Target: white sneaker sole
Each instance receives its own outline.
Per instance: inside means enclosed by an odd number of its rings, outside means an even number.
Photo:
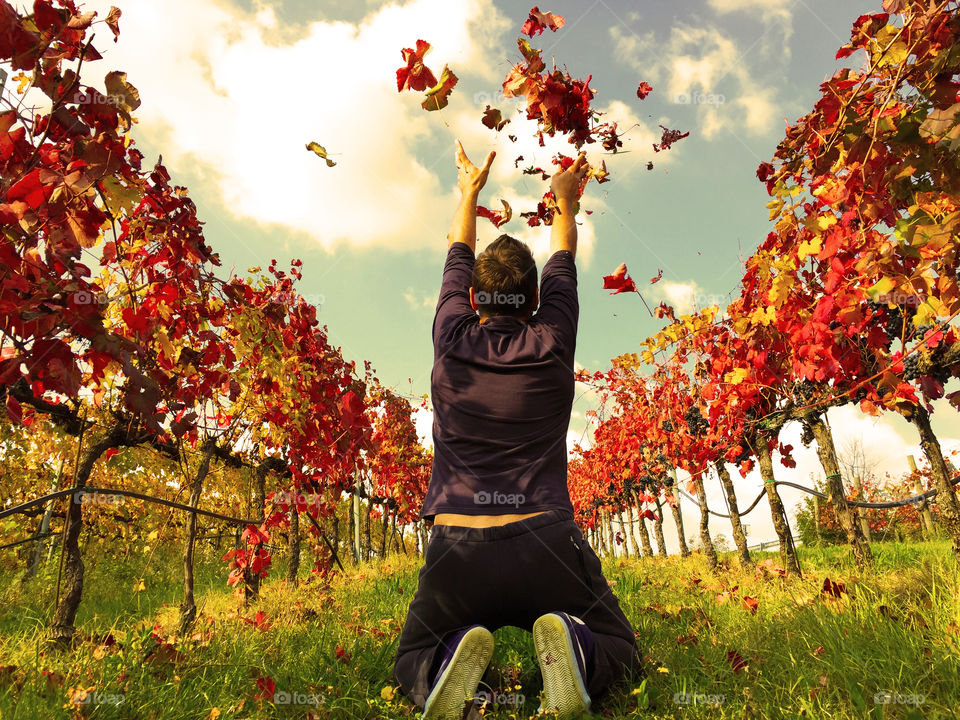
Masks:
[[[492,656],[494,643],[493,635],[485,627],[475,627],[468,631],[461,640],[450,662],[444,670],[426,701],[423,716],[423,720],[461,720],[465,702],[474,698],[480,680]]]
[[[533,627],[533,638],[543,680],[545,699],[539,710],[557,710],[559,718],[576,717],[590,711],[591,701],[578,667],[573,644],[565,623],[560,617],[554,614],[546,614],[536,620]]]

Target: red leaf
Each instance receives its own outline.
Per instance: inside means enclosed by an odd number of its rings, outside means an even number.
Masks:
[[[653,89],[647,82],[643,81],[644,82],[640,82],[637,92],[637,97],[642,100],[646,98]]]
[[[340,398],[339,405],[343,425],[347,428],[354,429],[362,426],[366,424],[363,414],[363,403],[354,391],[349,391]]]
[[[844,582],[832,582],[829,578],[825,578],[821,592],[823,594],[839,598],[841,594],[846,593]]]
[[[259,699],[272,700],[275,692],[275,683],[273,679],[268,676],[260,677],[256,680],[256,685],[259,691],[254,695],[255,699]]]
[[[104,452],[103,457],[105,461],[107,461],[118,453],[118,448],[110,448]]]
[[[654,277],[650,279],[651,284],[655,284],[656,283],[662,278],[663,274],[663,270],[659,268],[658,273],[655,277]]]
[[[621,263],[612,274],[603,278],[604,282],[603,289],[612,289],[615,291],[609,294],[611,295],[623,292],[638,292],[633,280],[629,277],[625,263]]]
[[[35,210],[40,208],[49,198],[53,191],[53,186],[45,185],[41,182],[41,173],[50,173],[41,169],[37,168],[10,187],[7,197],[7,202],[22,201]]]
[[[538,6],[534,6],[531,10],[528,18],[522,27],[521,32],[531,37],[541,34],[548,28],[552,31],[557,31],[565,25],[565,18],[561,16],[548,12],[544,13],[539,10]]]
[[[747,661],[737,652],[732,650],[727,652],[727,658],[735,672],[739,672],[748,666]]]
[[[500,200],[504,206],[504,212],[495,212],[483,206],[477,206],[477,216],[490,220],[495,227],[499,228],[508,222],[512,217],[512,209],[505,200]]]
[[[398,91],[408,90],[424,91],[438,83],[431,70],[424,65],[424,57],[431,48],[430,44],[423,40],[418,39],[416,43],[416,49],[406,48],[401,51],[403,59],[407,64],[396,71]]]
[[[20,403],[12,396],[8,392],[6,402],[6,408],[7,414],[12,423],[18,424],[22,422],[22,409]]]
[[[683,133],[678,130],[671,130],[661,125],[660,126],[663,131],[660,144],[659,145],[655,144],[653,145],[655,152],[659,152],[663,150],[668,150],[676,142],[689,136],[690,132]]]
[[[757,609],[759,604],[756,598],[748,596],[743,597],[743,604],[745,608],[751,612],[751,614],[756,614]]]

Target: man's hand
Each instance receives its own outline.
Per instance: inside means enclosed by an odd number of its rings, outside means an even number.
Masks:
[[[571,205],[577,201],[589,167],[585,153],[581,153],[573,164],[567,170],[556,173],[553,177],[551,183],[551,189],[558,204],[562,201],[568,201]]]
[[[462,197],[471,197],[476,199],[486,183],[492,163],[496,155],[495,150],[489,153],[482,167],[478,168],[467,158],[459,138],[456,142],[456,163],[458,170],[458,184]]]
[[[556,173],[553,177],[551,183],[551,189],[557,202],[558,212],[554,215],[551,231],[551,254],[559,250],[569,250],[575,257],[577,245],[577,228],[574,216],[574,207],[577,202],[589,168],[586,158],[585,153],[581,153],[573,164],[567,170]]]

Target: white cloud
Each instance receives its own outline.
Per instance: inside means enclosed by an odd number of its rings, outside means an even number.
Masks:
[[[297,29],[280,24],[272,9],[261,7],[253,14],[210,0],[130,0],[124,5],[120,42],[114,46],[103,43],[104,65],[125,70],[144,98],[136,134],[157,143],[171,169],[190,167],[208,178],[224,206],[238,218],[303,234],[329,249],[341,241],[359,246],[382,245],[394,248],[432,244],[444,234],[455,203],[452,188],[441,186],[437,169],[452,162],[452,140],[439,114],[423,111],[417,93],[397,93],[394,70],[401,65],[400,48],[411,46],[419,36],[438,39],[427,60],[436,73],[448,62],[464,83],[471,76],[493,84],[499,71],[496,39],[508,24],[490,0],[412,0],[383,7],[357,24],[318,21]],[[317,141],[333,153],[337,166],[331,169],[304,148],[308,141]],[[455,92],[448,113],[471,99]],[[105,14],[109,0],[95,0],[88,6]]]
[[[682,22],[676,23],[665,41],[659,41],[651,32],[639,37],[616,26],[610,30],[615,56],[644,76],[664,100],[692,110],[697,119],[700,134],[708,140],[720,136],[722,130],[753,135],[763,135],[778,130],[777,122],[782,113],[778,110],[777,87],[781,79],[779,74],[789,57],[792,14],[784,0],[769,3],[758,0],[711,0],[710,5],[718,14],[740,11],[756,13],[764,26],[762,34],[755,39],[742,40],[731,35],[715,25],[695,26]]]
[[[765,21],[780,20],[789,23],[792,18],[792,11],[788,0],[708,0],[709,7],[722,14],[733,12],[747,12],[751,14],[759,13],[760,17]]]
[[[414,311],[434,311],[437,301],[436,294],[417,290],[416,288],[408,287],[403,296],[405,300],[411,307]]]

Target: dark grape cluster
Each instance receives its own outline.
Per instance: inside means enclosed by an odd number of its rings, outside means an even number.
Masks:
[[[705,433],[709,428],[709,423],[703,416],[698,406],[692,405],[687,410],[684,417],[691,435],[700,435]]]
[[[814,398],[815,384],[809,380],[805,379],[795,385],[796,394],[799,400],[804,403],[810,403]]]
[[[674,426],[672,421],[667,420],[662,423],[662,427],[665,432],[674,432]]]
[[[805,448],[809,446],[815,440],[812,429],[807,423],[803,423],[803,428],[801,436],[801,441]]]
[[[919,356],[916,352],[907,356],[904,360],[904,370],[903,377],[905,381],[912,381],[918,378],[920,374],[918,365],[919,361]]]

